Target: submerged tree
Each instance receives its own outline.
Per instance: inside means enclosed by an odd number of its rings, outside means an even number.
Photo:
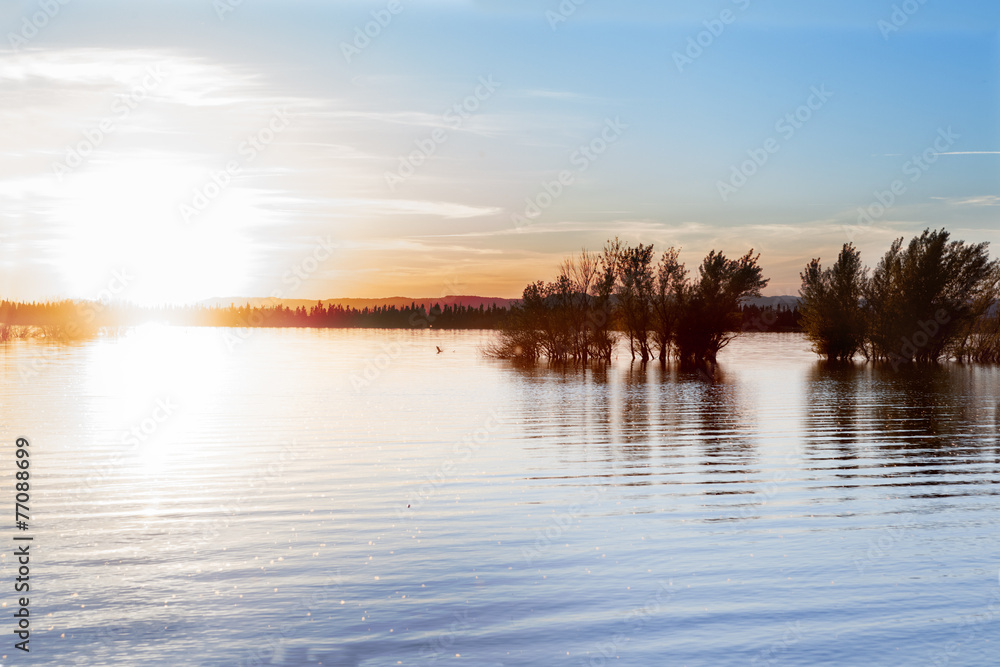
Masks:
[[[956,358],[961,361],[966,360],[983,363],[1000,363],[1000,307],[995,300],[988,313],[975,321],[962,341],[956,346],[955,353]]]
[[[813,259],[801,274],[800,305],[802,327],[808,340],[812,343],[814,351],[830,360],[849,360],[864,347],[867,325],[862,299],[867,281],[867,269],[862,267],[860,253],[851,243],[844,245],[835,264],[830,268],[823,270],[819,259]]]
[[[617,304],[624,331],[628,339],[631,356],[634,361],[637,350],[643,362],[648,361],[652,356],[650,346],[650,332],[652,321],[651,301],[654,289],[654,279],[651,268],[653,253],[653,245],[645,246],[640,244],[636,247],[626,247],[619,252],[618,264],[618,275]]]
[[[670,247],[662,256],[656,268],[654,289],[651,300],[652,314],[652,335],[659,352],[660,363],[665,363],[673,344],[680,317],[680,306],[687,272],[683,264],[679,262],[679,250]]]
[[[632,357],[648,362],[656,350],[664,363],[671,352],[685,361],[715,361],[716,355],[740,330],[742,299],[759,294],[768,281],[761,278],[761,270],[752,252],[734,261],[713,250],[701,265],[698,282],[689,283],[677,249],[669,248],[654,267],[654,249],[652,245],[625,246],[618,238],[608,242],[600,256],[586,252],[563,263],[556,282],[530,284],[486,351],[494,357],[533,360],[543,357],[553,361],[611,361],[619,328],[627,336]]]
[[[599,267],[596,280],[592,291],[593,296],[588,324],[591,334],[593,357],[604,362],[610,362],[618,335],[614,329],[614,296],[618,273],[618,264],[623,245],[617,237],[605,244],[599,260]]]
[[[584,364],[592,356],[593,338],[592,327],[587,324],[592,321],[593,300],[590,293],[597,280],[600,266],[599,257],[594,253],[583,250],[578,257],[565,260],[560,267],[560,279],[564,281],[569,288],[568,301],[568,314],[571,337],[571,358],[580,359]]]
[[[950,234],[944,229],[934,231],[928,230],[913,238],[904,251],[901,238],[895,241],[875,269],[864,293],[869,323],[869,341],[872,358],[898,363],[916,361],[935,361],[946,355],[959,355],[963,343],[987,314],[996,297],[1000,269],[997,262],[989,258],[987,243],[967,244],[963,241],[950,241]]]
[[[543,310],[540,306],[543,302],[542,289],[543,283],[537,282],[524,287],[521,302],[513,305],[508,316],[499,328],[496,336],[486,347],[486,353],[497,358],[518,359],[525,361],[537,361],[542,355],[542,347],[538,330],[540,318],[545,316]]]
[[[699,279],[692,283],[685,283],[680,291],[678,309],[679,321],[675,337],[677,355],[682,361],[699,363],[704,362],[715,363],[718,352],[739,334],[741,320],[740,305],[745,298],[760,296],[760,291],[770,282],[762,277],[762,269],[757,263],[760,255],[754,255],[752,250],[737,260],[727,259],[724,254],[712,250],[699,268]]]
[[[612,306],[621,246],[617,241],[606,246],[603,256],[583,250],[578,257],[565,260],[555,281],[551,283],[540,281],[528,285],[523,293],[521,302],[513,306],[509,315],[486,350],[491,356],[529,361],[544,357],[552,361],[578,361],[584,363],[591,359],[610,361],[615,339],[612,327],[613,310]]]

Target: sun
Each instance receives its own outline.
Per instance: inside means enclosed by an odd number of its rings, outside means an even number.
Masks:
[[[185,221],[179,210],[179,202],[188,198],[205,171],[164,155],[96,163],[66,178],[59,190],[59,219],[64,228],[63,243],[57,255],[58,267],[70,295],[85,299],[115,298],[145,305],[190,303],[214,296],[238,295],[245,284],[250,270],[251,247],[243,231],[255,215],[249,192],[234,185],[193,221]]]

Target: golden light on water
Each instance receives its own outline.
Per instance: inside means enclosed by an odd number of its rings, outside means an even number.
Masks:
[[[229,361],[218,330],[187,329],[182,335],[168,326],[153,324],[140,326],[125,335],[113,345],[97,344],[93,346],[82,389],[92,402],[101,404],[100,410],[107,410],[109,402],[114,402],[113,414],[119,415],[120,431],[112,435],[109,446],[125,460],[135,465],[142,478],[158,484],[191,483],[191,479],[172,479],[175,475],[184,473],[200,455],[205,434],[205,415],[211,415],[223,410],[231,375],[225,367]]]

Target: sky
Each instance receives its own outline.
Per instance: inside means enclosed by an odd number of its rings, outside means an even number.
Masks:
[[[693,2],[609,0],[143,0],[0,0],[0,297],[21,300],[114,298],[147,305],[236,296],[298,298],[476,295],[518,297],[527,282],[554,278],[560,260],[585,248],[598,251],[608,238],[679,248],[690,270],[713,248],[734,257],[754,248],[770,282],[765,294],[796,294],[802,267],[814,256],[832,262],[843,243],[853,241],[872,266],[894,238],[944,226],[964,241],[991,241],[1000,255],[1000,4],[992,0],[842,0],[835,2],[728,0]]]

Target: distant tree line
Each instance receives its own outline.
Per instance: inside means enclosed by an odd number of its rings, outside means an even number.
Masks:
[[[201,309],[187,314],[190,319],[187,324],[209,326],[307,327],[314,328],[377,328],[400,329],[425,328],[452,329],[493,329],[507,315],[507,309],[496,305],[475,307],[462,305],[436,304],[429,307],[415,302],[403,307],[392,305],[369,307],[360,309],[319,302],[310,308],[300,307],[293,309],[279,305],[271,307],[240,307]]]
[[[627,246],[617,239],[608,242],[601,253],[586,251],[564,261],[554,282],[537,281],[525,287],[521,301],[512,307],[510,315],[502,323],[487,352],[496,357],[531,361],[544,358],[554,361],[610,361],[618,338],[627,343],[632,359],[648,360],[675,358],[685,362],[715,362],[717,354],[743,329],[742,301],[758,295],[767,282],[752,250],[738,259],[730,259],[713,250],[698,268],[697,276],[689,276],[674,247],[655,257],[653,245]]]
[[[818,258],[811,261],[802,273],[801,300],[802,326],[815,351],[830,360],[847,360],[861,354],[865,359],[889,362],[895,367],[904,363],[937,361],[945,358],[983,362],[1000,362],[1000,314],[997,307],[1000,282],[1000,263],[989,258],[987,243],[973,244],[951,240],[947,230],[927,230],[903,247],[903,238],[896,239],[873,270],[862,266],[859,251],[850,243],[844,245],[834,265],[824,269]]]
[[[26,303],[0,301],[0,323],[10,327],[42,327],[56,337],[75,338],[86,337],[103,328],[131,326],[147,322],[161,322],[174,325],[233,327],[391,328],[493,329],[508,315],[508,309],[496,305],[475,307],[449,304],[427,306],[415,303],[402,307],[390,305],[358,309],[319,302],[310,308],[300,307],[293,309],[282,305],[255,307],[250,305],[222,307],[188,306],[144,307],[96,302],[63,300],[58,302]]]
[[[40,336],[56,340],[76,340],[90,338],[102,331],[117,330],[149,322],[186,326],[284,328],[288,327],[321,328],[446,329],[498,329],[512,313],[508,308],[496,305],[474,307],[436,304],[429,307],[415,303],[401,307],[390,305],[357,309],[338,305],[318,303],[310,308],[300,307],[294,309],[280,305],[260,307],[249,306],[207,307],[203,306],[146,308],[123,304],[68,300],[24,303],[0,300],[0,342]],[[740,305],[740,316],[744,329],[756,331],[797,331],[798,309]]]
[[[744,304],[740,305],[741,321],[741,330],[747,332],[801,332],[801,315],[798,305],[787,306],[780,304],[763,306],[751,304]]]

